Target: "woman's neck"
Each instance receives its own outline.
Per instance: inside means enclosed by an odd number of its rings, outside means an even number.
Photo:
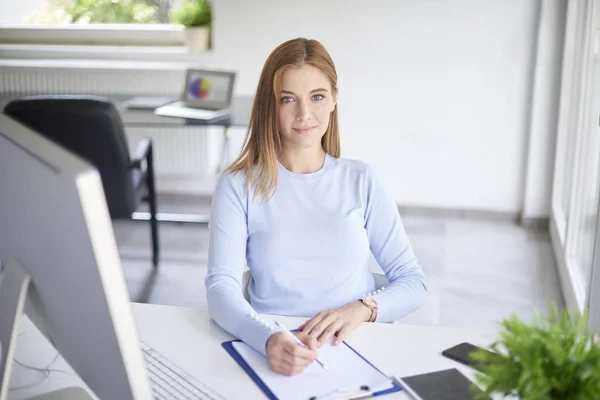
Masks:
[[[320,147],[316,149],[288,150],[284,150],[280,162],[289,171],[298,174],[308,174],[313,173],[319,170],[323,167],[326,155],[326,153],[323,148]]]

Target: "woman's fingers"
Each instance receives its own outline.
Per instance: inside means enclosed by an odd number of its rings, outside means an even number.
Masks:
[[[303,371],[306,367],[312,363],[312,361],[308,359],[301,357],[295,356],[290,353],[286,352],[282,352],[282,354],[277,357],[273,358],[270,363],[271,369],[275,372],[286,375],[295,375]]]
[[[278,373],[286,375],[295,375],[303,371],[309,365],[313,362],[316,357],[316,347],[312,341],[315,338],[307,338],[306,335],[299,334],[298,336],[305,336],[300,339],[309,345],[315,346],[312,349],[303,347],[291,338],[280,332],[272,335],[267,342],[267,355],[269,360],[269,364],[272,370]]]
[[[292,369],[293,365],[290,361],[285,359],[283,352],[278,352],[277,354],[273,354],[269,359],[269,363],[272,370],[277,373],[288,375]]]
[[[337,336],[334,340],[333,345],[337,345],[343,341],[348,335],[350,333],[358,326],[356,325],[357,326],[345,325],[338,331]]]
[[[310,336],[317,337],[318,337],[317,333],[319,328],[324,322],[328,317],[329,319],[329,315],[324,313],[320,313],[312,320],[308,322],[302,332]]]
[[[284,375],[291,376],[296,375],[303,371],[304,369],[305,368],[295,367],[288,363],[282,363],[284,362],[277,364],[271,366],[271,369],[275,372]]]
[[[274,372],[280,373],[284,373],[292,369],[293,365],[289,360],[285,360],[282,356],[281,358],[274,358],[270,360],[270,364],[271,368]]]
[[[316,357],[316,351],[308,348],[303,347],[298,344],[294,342],[289,342],[285,344],[283,349],[286,354],[284,354],[285,358],[293,362],[297,362],[299,360],[303,360],[307,363],[311,363]]]
[[[313,350],[317,350],[318,348],[318,343],[316,338],[307,334],[303,332],[294,332],[295,335],[308,349]]]
[[[345,326],[345,322],[343,320],[337,319],[332,322],[324,331],[318,339],[319,347],[323,344],[328,342],[333,335]]]
[[[313,352],[303,348],[297,344],[293,344],[300,350],[284,348],[280,358],[275,361],[278,367],[275,371],[287,375],[295,375],[301,372],[314,361]]]
[[[325,330],[338,321],[338,318],[334,314],[330,314],[324,318],[310,330],[306,329],[305,330],[307,334],[316,338],[319,342],[320,345],[324,342],[320,339]]]
[[[300,330],[305,333],[310,334],[310,331],[324,318],[326,314],[323,312],[319,313],[315,317],[301,325]]]

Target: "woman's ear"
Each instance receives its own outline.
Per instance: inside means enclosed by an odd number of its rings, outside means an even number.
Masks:
[[[333,101],[332,108],[330,112],[333,112],[335,109],[337,105],[338,96],[338,92],[337,87],[333,90],[332,97]]]

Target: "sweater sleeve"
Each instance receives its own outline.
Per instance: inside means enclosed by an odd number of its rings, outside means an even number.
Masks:
[[[209,312],[213,320],[224,329],[262,354],[266,356],[266,341],[275,330],[273,326],[257,318],[254,310],[244,297],[242,290],[242,279],[245,263],[247,241],[248,237],[247,220],[247,196],[243,177],[241,173],[234,175],[225,172],[220,178],[215,191],[211,207],[209,253],[208,269],[205,281]]]
[[[377,322],[390,322],[401,319],[421,307],[424,303],[427,290],[424,273],[413,251],[405,231],[396,205],[392,198],[387,194],[369,167],[367,173],[367,196],[365,214],[365,227],[367,231],[371,251],[386,275],[389,283],[385,289],[374,294],[370,297],[378,304]]]

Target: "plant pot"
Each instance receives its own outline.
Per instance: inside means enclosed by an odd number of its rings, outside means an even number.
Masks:
[[[203,52],[209,50],[210,30],[208,27],[186,27],[184,32],[185,34],[185,40],[186,46],[190,52]]]

